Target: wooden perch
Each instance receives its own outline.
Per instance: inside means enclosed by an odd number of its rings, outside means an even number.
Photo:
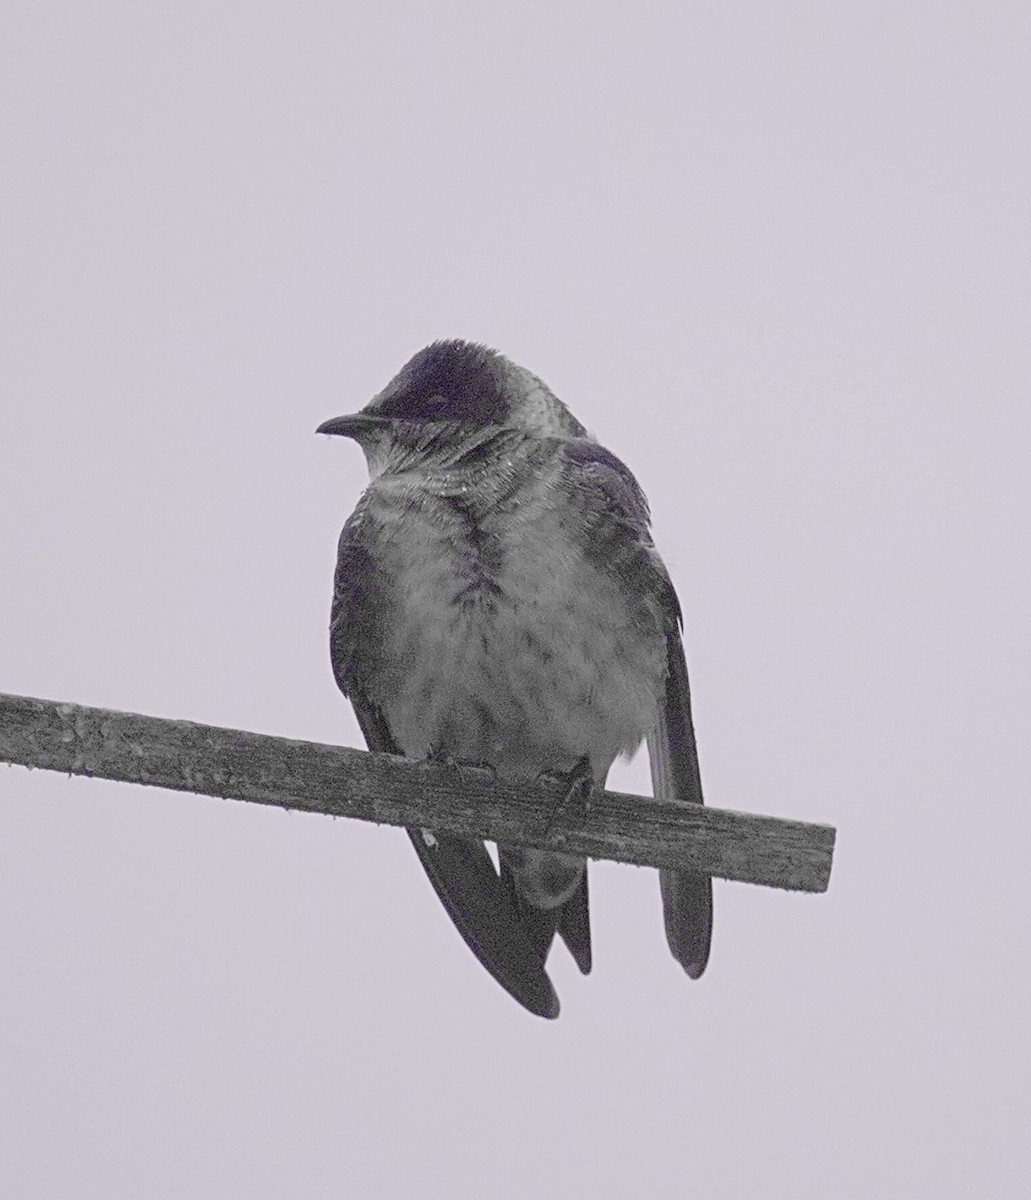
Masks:
[[[388,755],[85,706],[0,694],[0,760],[21,765],[402,826],[444,830],[519,846],[542,847],[586,856],[654,867],[689,867],[714,876],[786,889],[821,892],[828,887],[835,836],[831,827],[692,805],[676,805],[610,791],[596,793],[587,811],[576,801],[557,813],[565,789],[558,783],[508,784],[481,770],[417,763]]]

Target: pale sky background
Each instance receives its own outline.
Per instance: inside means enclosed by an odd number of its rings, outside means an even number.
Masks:
[[[1031,1165],[1028,450],[1031,6],[1014,4],[493,4],[33,3],[3,4],[0,525],[0,690],[355,745],[361,740],[329,670],[326,632],[336,536],[367,478],[358,448],[313,434],[321,420],[361,406],[418,347],[439,336],[484,340],[540,375],[640,477],[683,605],[706,792],[711,804],[836,824],[840,842],[829,894],[814,898],[720,883],[710,971],[692,984],[665,951],[654,873],[603,864],[592,869],[596,969],[583,980],[562,949],[551,960],[564,1015],[548,1024],[521,1011],[473,960],[433,896],[403,833],[394,830],[10,767],[0,770],[0,1196],[59,1198],[589,1197],[956,1198],[1022,1195]],[[610,782],[647,791],[644,756]]]

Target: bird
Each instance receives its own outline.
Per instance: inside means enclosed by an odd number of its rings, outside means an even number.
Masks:
[[[336,683],[350,701],[369,750],[455,765],[474,764],[515,782],[558,776],[575,792],[603,786],[612,762],[647,743],[655,798],[680,803],[703,803],[678,597],[651,538],[649,504],[628,466],[598,442],[539,377],[483,344],[455,339],[437,341],[418,351],[362,410],[323,422],[316,432],[354,439],[365,455],[370,482],[340,534],[330,621],[330,656]],[[545,965],[556,936],[565,943],[582,974],[592,967],[587,861],[558,851],[498,846],[496,868],[484,841],[445,832],[410,828],[411,842],[437,894],[470,949],[501,987],[537,1017],[557,1018],[561,1006]],[[671,953],[690,978],[700,978],[709,959],[712,922],[712,879],[696,871],[660,870],[665,932]]]

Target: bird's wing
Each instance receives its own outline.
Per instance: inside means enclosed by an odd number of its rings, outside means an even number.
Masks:
[[[691,714],[690,695],[685,658],[679,628],[675,625],[667,630],[667,674],[665,695],[656,727],[648,737],[648,744],[654,795],[658,799],[676,803],[703,803],[696,744]],[[704,971],[709,957],[712,926],[712,885],[710,877],[688,870],[660,870],[660,883],[667,940],[672,954],[691,978],[699,978]]]
[[[640,605],[642,621],[659,621],[666,643],[667,677],[657,723],[647,739],[655,797],[676,803],[703,803],[686,665],[680,633],[682,612],[667,572],[652,543],[649,530],[650,518],[646,499],[628,467],[608,451],[587,439],[574,439],[563,444],[571,498],[581,513],[583,543],[598,567],[619,577],[630,602]],[[711,878],[691,871],[660,871],[666,935],[672,954],[693,979],[705,970],[709,952],[712,920]]]
[[[510,901],[483,842],[451,834],[409,829],[408,834],[434,889],[467,945],[499,984],[533,1014],[554,1019],[559,1013],[559,1001],[543,966],[543,959]],[[350,700],[370,751],[401,754],[378,705],[369,697],[365,665],[374,661],[377,647],[384,635],[383,626],[390,618],[390,597],[377,570],[374,546],[379,530],[361,503],[341,534],[331,622],[331,657],[337,684]]]

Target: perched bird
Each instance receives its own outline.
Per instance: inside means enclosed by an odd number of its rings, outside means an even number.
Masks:
[[[647,737],[655,796],[669,801],[703,803],[676,593],[650,538],[648,502],[627,466],[596,442],[539,378],[485,346],[453,340],[436,342],[417,353],[362,411],[322,423],[317,432],[353,437],[365,453],[371,481],[340,537],[331,620],[331,655],[335,679],[352,704],[370,750],[491,767],[500,778],[534,780],[543,773],[565,775],[573,786],[602,786],[616,755],[631,755]],[[483,843],[466,837],[415,829],[409,835],[434,888],[470,948],[499,983],[532,1013],[555,1018],[560,1008],[544,964],[557,932],[584,974],[592,967],[586,861],[568,854],[500,846],[497,871]],[[698,978],[706,967],[711,935],[711,880],[692,871],[661,871],[660,877],[667,941],[689,976]]]

